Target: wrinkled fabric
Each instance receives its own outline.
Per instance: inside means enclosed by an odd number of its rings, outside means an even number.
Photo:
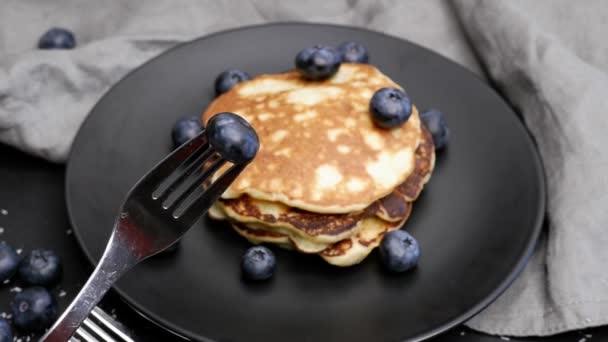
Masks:
[[[608,50],[603,34],[608,31],[608,7],[603,0],[588,0],[583,3],[562,0],[510,1],[445,0],[313,1],[250,0],[246,1],[155,0],[138,1],[120,0],[99,2],[76,0],[5,0],[0,3],[0,141],[54,162],[65,162],[77,129],[97,100],[130,70],[175,45],[219,30],[276,21],[303,21],[353,25],[383,32],[410,40],[446,56],[482,77],[488,77],[518,110],[538,145],[547,176],[548,196],[548,228],[524,272],[500,298],[466,324],[477,330],[500,335],[544,335],[608,323],[608,276],[603,275],[608,259],[608,210],[608,155],[605,148],[608,125],[606,118]],[[76,33],[77,49],[44,51],[34,49],[41,34],[53,26],[66,27]]]
[[[608,27],[608,3],[602,0],[578,2],[560,0],[542,1],[480,1],[458,0],[455,7],[476,50],[494,82],[521,114],[526,125],[535,139],[544,164],[548,194],[548,234],[522,275],[495,303],[468,323],[472,328],[496,334],[515,335],[545,335],[581,328],[608,324],[608,236],[608,115],[608,43],[604,40]]]

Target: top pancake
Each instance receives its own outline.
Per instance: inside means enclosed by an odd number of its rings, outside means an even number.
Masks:
[[[258,199],[283,203],[288,206],[319,213],[346,213],[364,209],[373,202],[389,194],[413,172],[415,150],[420,142],[422,134],[418,113],[415,107],[409,119],[404,125],[390,130],[379,128],[373,124],[369,110],[369,103],[375,91],[384,87],[400,87],[374,67],[366,64],[342,64],[337,74],[325,81],[306,81],[296,70],[281,74],[263,75],[238,85],[212,102],[203,115],[203,121],[207,122],[215,114],[227,111],[236,113],[249,121],[256,130],[260,139],[260,148],[256,157],[222,196],[226,199],[235,198],[245,194]]]

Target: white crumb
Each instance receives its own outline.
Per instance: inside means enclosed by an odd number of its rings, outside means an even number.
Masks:
[[[465,331],[461,331],[460,334],[460,336],[465,336],[466,334],[466,332]]]
[[[20,248],[16,250],[16,252],[17,254],[21,254],[23,251],[24,250]]]
[[[581,338],[581,340],[580,338],[578,342],[586,342],[587,339],[585,338]]]
[[[3,284],[8,284],[10,281],[10,279],[7,279],[3,281]]]
[[[6,230],[2,227],[0,227],[0,234],[4,233],[4,230]]]
[[[12,318],[12,314],[6,314],[6,319],[11,319]]]
[[[0,317],[5,318],[6,318],[6,313],[5,312],[1,312],[0,315]]]
[[[589,323],[589,322],[593,321],[589,318],[585,318],[585,322]]]
[[[8,215],[8,211],[5,209],[0,209],[0,214],[5,216]]]
[[[67,295],[67,293],[63,290],[62,290],[58,293],[58,297],[63,297]]]
[[[592,338],[592,334],[586,334],[585,337],[588,338]]]
[[[501,336],[500,335],[500,339],[506,341],[510,341],[510,338],[509,337]]]
[[[20,287],[16,286],[12,288],[11,287],[10,292],[16,292],[18,293],[22,291],[22,289]]]
[[[72,229],[68,229],[67,231],[66,229],[66,234],[69,235],[73,234],[72,233]]]

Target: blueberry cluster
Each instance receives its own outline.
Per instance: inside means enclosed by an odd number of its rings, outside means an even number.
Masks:
[[[57,317],[57,302],[50,290],[59,283],[62,275],[62,265],[61,260],[55,252],[43,249],[33,250],[22,259],[14,248],[5,242],[0,242],[0,282],[7,283],[15,278],[17,282],[25,287],[22,291],[18,292],[10,303],[12,314],[12,324],[19,330],[25,332],[39,332],[49,327]],[[12,341],[12,333],[10,325],[5,319],[0,319],[0,341]]]
[[[369,55],[367,50],[363,45],[353,42],[347,42],[335,47],[322,45],[318,45],[301,50],[295,57],[295,66],[302,76],[311,80],[322,80],[330,78],[339,70],[341,63],[369,63]]]

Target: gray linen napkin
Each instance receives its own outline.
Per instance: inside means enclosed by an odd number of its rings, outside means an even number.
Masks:
[[[469,327],[492,333],[510,335],[545,335],[585,327],[608,324],[608,200],[608,73],[608,44],[605,39],[608,31],[608,3],[602,0],[577,2],[567,1],[479,1],[459,0],[456,7],[464,25],[491,77],[519,111],[536,141],[544,163],[548,189],[548,211],[549,229],[547,239],[539,247],[534,258],[512,287],[486,310],[468,323]]]
[[[0,5],[0,141],[56,162],[64,162],[74,135],[89,110],[105,91],[131,69],[177,43],[218,30],[262,22],[297,20],[355,25],[385,32],[408,39],[439,52],[479,74],[481,69],[473,56],[477,53],[496,82],[522,113],[539,146],[548,174],[550,231],[519,280],[492,306],[468,323],[473,328],[491,333],[516,335],[549,334],[563,330],[608,323],[608,281],[600,268],[608,259],[603,247],[608,237],[602,230],[608,220],[602,209],[608,204],[606,179],[607,155],[602,149],[606,120],[599,113],[608,104],[598,91],[608,88],[605,73],[608,56],[601,34],[606,31],[606,11],[600,1],[586,2],[590,9],[582,9],[564,1],[504,2],[463,0],[452,3],[459,16],[455,15],[449,3],[437,0],[383,1],[284,1],[274,0],[224,1],[113,1],[49,0],[44,2],[5,0]],[[55,25],[67,27],[76,32],[79,48],[67,51],[41,51],[33,49],[40,34]],[[459,18],[474,45],[475,52],[467,43]]]

